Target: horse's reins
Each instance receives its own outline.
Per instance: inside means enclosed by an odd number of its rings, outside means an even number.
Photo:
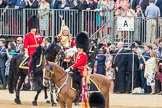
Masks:
[[[66,76],[66,72],[64,75],[55,82],[54,81],[55,85],[57,83]]]
[[[63,84],[59,87],[58,88],[55,82],[55,87],[58,89],[56,95],[57,97],[63,87],[67,84],[68,76],[69,76],[67,72],[66,72],[63,77],[60,78],[60,81],[65,75],[66,77],[66,78]]]

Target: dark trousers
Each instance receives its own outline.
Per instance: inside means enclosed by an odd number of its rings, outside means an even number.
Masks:
[[[30,67],[30,72],[33,71],[33,74],[36,74],[36,61],[39,60],[40,60],[40,56],[39,56],[34,53],[33,53],[31,62]]]
[[[81,84],[82,78],[79,72],[78,73],[78,69],[74,69],[73,72],[72,76],[74,83],[76,83],[78,85],[77,89],[80,90],[82,90]]]
[[[125,78],[126,73],[122,71],[120,71],[116,72],[115,86],[117,87],[115,87],[117,92],[123,93],[127,90],[125,90],[126,86],[126,76]]]
[[[7,84],[6,83],[5,71],[5,67],[0,67],[0,76],[3,87],[3,89],[5,89]]]
[[[142,87],[144,89],[144,93],[150,93],[151,91],[151,87],[149,86],[147,86],[146,78],[144,78],[144,69],[142,69],[140,70],[141,76],[141,89]]]
[[[130,92],[132,88],[132,72],[128,72],[128,76],[127,87],[127,92]],[[138,77],[138,71],[134,71],[133,82],[133,89],[137,87]]]

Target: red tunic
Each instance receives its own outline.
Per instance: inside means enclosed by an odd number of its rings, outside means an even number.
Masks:
[[[30,58],[30,61],[28,67],[29,67],[28,71],[28,75],[30,75],[30,68],[32,61],[32,55],[36,50],[36,49],[42,42],[42,40],[41,36],[37,33],[35,35],[31,33],[29,33],[25,35],[24,44],[24,49],[27,50]]]
[[[73,38],[72,37],[71,46],[72,47],[76,46],[75,39]]]
[[[84,53],[79,53],[81,54],[77,53],[76,56],[75,63],[70,67],[73,69],[74,69],[78,68],[78,72],[79,71],[81,76],[83,76],[83,72],[87,63],[88,59],[88,55],[87,57],[86,53],[82,52]]]
[[[34,52],[35,52],[37,47],[42,43],[42,39],[40,35],[41,34],[36,33],[35,37],[32,33],[29,33],[25,35],[24,44],[24,49],[28,49],[28,53],[30,57]]]

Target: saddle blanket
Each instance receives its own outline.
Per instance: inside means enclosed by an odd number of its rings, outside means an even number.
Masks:
[[[88,89],[88,93],[99,92],[100,92],[100,90],[94,81],[90,78],[89,77],[90,82],[91,83],[87,84]],[[74,79],[71,79],[71,88],[76,91],[78,89],[78,85],[72,80]]]
[[[24,69],[28,69],[29,59],[30,61],[29,57],[25,57],[23,61],[20,63],[19,68]],[[42,62],[42,56],[41,54],[40,59],[37,59],[36,62],[36,67],[40,67]]]

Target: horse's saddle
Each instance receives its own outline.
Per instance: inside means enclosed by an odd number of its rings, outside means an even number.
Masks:
[[[100,92],[100,90],[98,86],[96,84],[90,77],[89,80],[87,84],[88,89],[88,93],[96,92]],[[78,87],[78,85],[73,81],[75,80],[71,79],[71,88],[76,91],[77,91]]]
[[[20,62],[19,68],[24,69],[28,69],[28,65],[30,60],[29,57],[25,57],[21,63]],[[36,67],[40,67],[42,62],[42,54],[39,59],[36,60]]]

